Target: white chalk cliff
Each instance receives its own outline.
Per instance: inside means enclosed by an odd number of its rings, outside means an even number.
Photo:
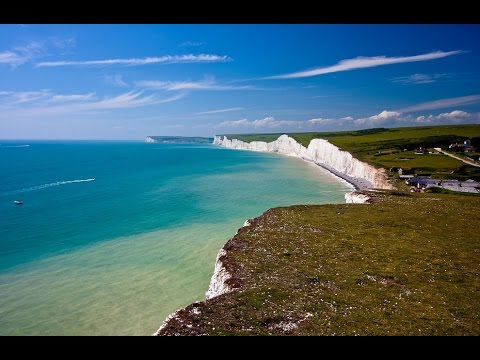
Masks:
[[[226,251],[222,248],[217,255],[214,272],[211,279],[208,290],[206,293],[206,299],[210,299],[212,298],[231,291],[230,287],[226,283],[227,280],[231,278],[231,274],[228,273],[221,260],[221,256],[222,257],[226,255]]]
[[[345,175],[348,178],[362,180],[366,188],[370,187],[384,189],[393,189],[387,178],[385,171],[374,167],[355,158],[348,152],[340,149],[326,140],[322,139],[312,139],[307,149],[295,140],[287,135],[282,135],[276,140],[269,143],[257,141],[247,143],[237,139],[229,139],[225,136],[214,136],[214,144],[229,148],[255,151],[272,152],[301,158],[305,160],[313,162],[335,172]]]

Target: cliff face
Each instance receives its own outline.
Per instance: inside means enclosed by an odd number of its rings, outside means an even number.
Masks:
[[[210,299],[212,298],[231,291],[231,288],[227,285],[227,280],[231,278],[230,274],[225,267],[222,261],[222,257],[226,256],[226,251],[222,248],[217,255],[214,272],[211,279],[208,290],[206,293],[206,299]]]
[[[235,139],[229,139],[224,136],[215,136],[214,140],[214,144],[230,148],[257,151],[272,152],[297,157],[314,162],[327,168],[345,175],[350,178],[361,179],[367,183],[367,187],[386,189],[393,189],[393,187],[388,181],[385,171],[382,169],[378,169],[353,157],[350,153],[340,149],[326,140],[322,139],[313,139],[307,149],[292,138],[287,135],[281,135],[278,139],[270,143],[255,141],[248,143]]]

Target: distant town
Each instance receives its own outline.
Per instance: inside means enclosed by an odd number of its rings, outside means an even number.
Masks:
[[[420,174],[416,172],[414,168],[402,167],[392,167],[389,171],[398,173],[398,178],[404,180],[406,185],[410,186],[410,192],[422,192],[432,188],[441,188],[452,191],[474,193],[480,193],[480,182],[472,179],[461,181],[457,179],[439,178],[433,178],[425,174]],[[471,140],[468,139],[462,142],[451,143],[448,147],[448,150],[444,150],[440,147],[428,148],[418,147],[413,151],[414,155],[424,155],[429,154],[442,155],[446,155],[463,162],[467,165],[476,167],[480,167],[480,153],[477,152],[477,147],[473,146]]]

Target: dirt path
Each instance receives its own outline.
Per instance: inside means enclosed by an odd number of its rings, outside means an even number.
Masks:
[[[473,166],[478,167],[480,168],[480,165],[479,165],[475,163],[464,159],[460,157],[449,153],[442,150],[440,149],[442,148],[435,148],[433,149],[448,156],[454,158],[463,162],[466,164]]]

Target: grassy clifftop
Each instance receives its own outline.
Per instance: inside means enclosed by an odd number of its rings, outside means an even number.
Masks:
[[[404,194],[395,195],[377,195],[377,201],[370,205],[342,205],[296,206],[271,209],[254,221],[253,225],[242,229],[226,246],[228,253],[225,263],[227,268],[234,276],[229,282],[240,290],[200,303],[194,304],[181,311],[177,320],[172,320],[161,334],[208,335],[400,335],[480,335],[480,244],[476,227],[480,219],[480,200],[479,196],[431,194]]]

